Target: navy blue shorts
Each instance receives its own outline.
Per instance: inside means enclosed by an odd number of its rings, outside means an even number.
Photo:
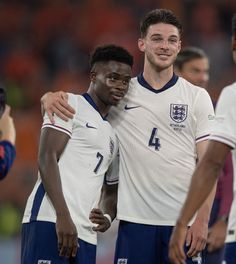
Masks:
[[[224,258],[225,264],[235,264],[236,262],[236,242],[232,242],[230,243],[226,243],[225,246],[225,253]]]
[[[78,250],[75,258],[68,259],[68,258],[59,256],[57,238],[55,223],[39,221],[36,221],[28,223],[22,225],[21,253],[21,264],[84,264],[96,264],[96,245],[91,244],[79,239],[78,238],[78,242],[80,246]]]
[[[117,240],[114,264],[161,264],[170,264],[168,257],[168,246],[170,238],[173,228],[172,226],[159,226],[139,224],[132,223],[124,221],[120,221]],[[187,264],[201,264],[205,263],[201,254],[200,253],[197,257],[193,258],[187,258]],[[185,248],[186,252],[189,249]]]

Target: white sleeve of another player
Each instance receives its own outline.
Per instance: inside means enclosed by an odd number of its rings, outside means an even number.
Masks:
[[[208,93],[205,89],[201,89],[196,99],[194,107],[195,112],[196,124],[196,142],[200,142],[200,141],[208,139],[211,131],[212,129],[214,118],[214,110],[213,106],[212,101]]]
[[[50,121],[48,116],[46,112],[45,113],[43,119],[43,123],[42,128],[47,127],[49,127],[58,130],[67,134],[71,137],[73,125],[74,118],[76,114],[74,115],[73,119],[70,119],[67,121],[62,120],[61,118],[56,115],[54,115],[54,118],[55,122],[53,125]],[[68,94],[68,102],[76,111],[77,107],[77,96],[73,94],[69,93]]]
[[[105,175],[105,183],[109,185],[116,184],[118,183],[119,179],[119,152],[118,149]]]
[[[233,148],[236,148],[236,95],[235,90],[236,86],[234,87],[227,87],[223,89],[218,101],[216,109],[216,115],[215,120],[210,138],[214,140],[219,141],[228,145]]]

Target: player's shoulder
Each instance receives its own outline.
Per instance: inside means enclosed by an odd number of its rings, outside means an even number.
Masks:
[[[236,82],[233,83],[223,88],[221,94],[223,94],[227,96],[227,95],[230,96],[236,96]]]
[[[79,94],[67,93],[68,97],[68,102],[76,111],[77,113],[77,110],[83,108],[87,106],[86,100],[85,100],[84,96]]]
[[[71,93],[67,93],[68,97],[68,101],[76,102],[82,100],[82,97],[84,96],[77,94]]]
[[[181,85],[191,90],[196,91],[200,91],[205,90],[205,89],[199,86],[193,84],[187,80],[182,77],[179,76],[177,83],[177,85]]]
[[[209,96],[209,95],[206,89],[202,87],[195,85],[191,83],[187,80],[182,77],[179,77],[177,82],[176,85],[183,89],[184,89],[187,94],[192,94],[194,96],[202,95]]]
[[[131,79],[129,85],[129,90],[132,89],[137,86],[140,85],[138,81],[138,77],[137,76],[132,78]]]
[[[230,106],[234,108],[236,99],[236,82],[233,83],[223,88],[219,97],[219,99],[217,103],[217,105],[221,104],[222,105],[227,106],[228,110]]]

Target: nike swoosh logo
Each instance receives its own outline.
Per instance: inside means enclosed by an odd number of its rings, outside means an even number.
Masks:
[[[86,127],[88,128],[97,129],[96,127],[89,125],[89,123],[86,123]]]
[[[141,107],[140,105],[135,106],[131,106],[125,105],[125,109],[124,107],[125,110],[129,110]]]

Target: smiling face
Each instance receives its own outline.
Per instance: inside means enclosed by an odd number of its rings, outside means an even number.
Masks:
[[[174,25],[162,23],[158,23],[149,26],[147,33],[145,37],[139,39],[138,44],[140,50],[145,53],[145,64],[150,66],[159,70],[163,70],[170,67],[173,67],[173,63],[177,55],[181,48],[181,44],[179,30]]]
[[[93,85],[94,94],[99,101],[108,106],[113,105],[117,105],[122,98],[124,97],[128,90],[129,84],[131,77],[131,67],[127,64],[115,61],[109,61],[107,62],[100,62],[95,65],[91,74],[91,81]]]

